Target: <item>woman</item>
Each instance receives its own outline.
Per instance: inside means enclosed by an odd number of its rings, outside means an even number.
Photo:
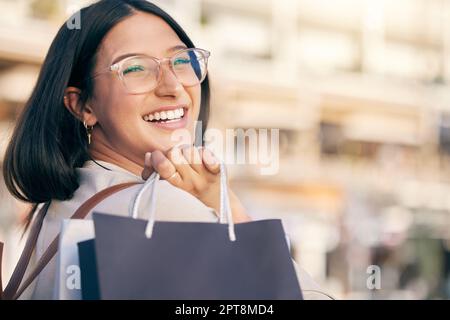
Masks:
[[[18,121],[4,160],[4,176],[8,188],[14,196],[21,200],[36,204],[51,202],[39,235],[37,246],[31,265],[43,253],[60,229],[61,220],[69,217],[87,198],[108,187],[130,181],[143,182],[152,171],[157,171],[162,178],[156,212],[159,219],[182,221],[216,221],[219,204],[219,164],[211,153],[192,146],[178,148],[171,137],[175,129],[186,129],[194,136],[196,120],[200,120],[204,128],[207,124],[209,109],[209,85],[207,73],[208,51],[196,48],[181,27],[166,13],[151,3],[141,0],[104,0],[81,10],[81,29],[71,29],[63,25],[56,36],[45,60],[36,86]],[[21,298],[52,299],[55,277],[55,263],[53,258],[29,288],[22,294]],[[236,222],[250,221],[250,218],[236,196],[230,189],[232,214]],[[297,271],[306,298],[306,289],[317,290],[317,286],[301,271]],[[125,201],[123,207],[108,207],[106,201],[96,208],[104,207],[109,213],[122,214],[127,213]],[[185,64],[194,60],[194,73],[187,71]],[[145,210],[139,215],[145,217]]]

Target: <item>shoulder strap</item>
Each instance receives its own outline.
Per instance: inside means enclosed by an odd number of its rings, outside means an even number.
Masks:
[[[36,223],[32,227],[37,229],[37,234],[32,237],[31,230],[24,250],[27,254],[26,259],[20,260],[16,266],[13,275],[16,273],[16,269],[19,269],[17,279],[12,277],[7,287],[3,293],[3,299],[17,299],[34,280],[54,256],[58,250],[59,233],[55,238],[40,258],[36,265],[27,278],[22,282],[23,277],[36,244],[40,229],[42,225],[43,219],[48,208],[49,204],[47,204],[45,212],[42,213],[41,222],[36,219]],[[130,182],[116,185],[103,190],[94,195],[83,203],[69,219],[84,219],[93,208],[100,202],[117,192],[137,184],[139,182]]]
[[[24,275],[39,235],[40,230],[42,226],[44,218],[51,202],[47,202],[38,212],[31,226],[28,237],[21,255],[19,259],[11,277],[2,295],[2,299],[9,299],[16,290],[22,279]]]
[[[2,300],[3,293],[2,276],[1,277],[2,270],[1,266],[2,266],[3,247],[3,243],[1,241],[0,243],[0,300]]]

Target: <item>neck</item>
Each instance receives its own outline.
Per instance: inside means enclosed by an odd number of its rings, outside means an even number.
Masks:
[[[144,168],[144,154],[141,161],[128,158],[118,153],[109,146],[97,141],[97,143],[92,143],[89,147],[89,153],[91,157],[95,160],[104,161],[118,166],[140,177]]]

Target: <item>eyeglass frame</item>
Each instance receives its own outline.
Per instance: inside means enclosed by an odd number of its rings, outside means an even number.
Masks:
[[[205,59],[205,67],[206,71],[204,75],[201,80],[199,80],[198,84],[202,83],[206,77],[208,72],[208,60],[211,54],[208,50],[197,48],[186,48],[176,52],[170,57],[163,58],[161,59],[144,54],[133,55],[125,58],[113,64],[104,71],[100,71],[88,78],[93,79],[103,74],[107,73],[112,72],[116,73],[120,80],[123,86],[128,92],[130,94],[141,94],[150,92],[156,88],[161,80],[162,68],[162,64],[170,61],[169,65],[170,69],[179,82],[178,76],[173,69],[173,64],[171,61],[174,57],[183,52],[188,51],[196,50],[201,52]],[[158,73],[157,80],[155,86],[151,89],[147,91],[139,93],[130,93],[125,83],[125,79],[123,77],[123,72],[120,72],[121,65],[125,62],[136,57],[141,57],[150,58],[158,64]],[[198,85],[196,84],[190,85],[191,86]]]

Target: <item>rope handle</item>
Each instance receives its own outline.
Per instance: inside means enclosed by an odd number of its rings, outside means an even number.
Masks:
[[[146,237],[150,239],[152,236],[154,227],[155,219],[156,204],[157,190],[156,186],[160,178],[159,173],[154,172],[143,185],[136,195],[132,203],[130,215],[132,218],[137,219],[138,215],[138,207],[144,193],[151,187],[150,199],[149,218],[146,226],[145,233]],[[231,209],[227,184],[227,178],[226,167],[222,161],[220,164],[220,206],[219,223],[225,223],[225,214],[227,218],[229,239],[232,241],[236,241],[235,229]]]

